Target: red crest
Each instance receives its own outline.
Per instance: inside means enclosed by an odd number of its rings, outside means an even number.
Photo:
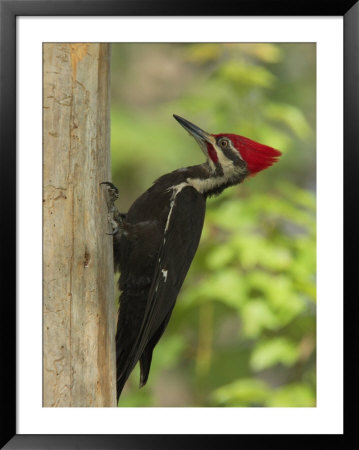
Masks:
[[[233,144],[247,164],[248,169],[251,175],[253,175],[262,170],[266,169],[276,162],[281,155],[281,152],[273,148],[256,142],[248,138],[239,135],[231,134],[218,134],[214,137],[228,137],[233,143]]]

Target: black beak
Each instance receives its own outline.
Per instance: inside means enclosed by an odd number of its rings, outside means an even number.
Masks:
[[[214,137],[210,134],[206,132],[187,120],[173,113],[173,117],[192,135],[197,141],[204,141],[213,144],[214,141]]]

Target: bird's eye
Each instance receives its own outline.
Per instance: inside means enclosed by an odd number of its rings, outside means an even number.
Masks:
[[[228,146],[228,141],[224,139],[220,141],[221,148],[222,147],[224,148]]]

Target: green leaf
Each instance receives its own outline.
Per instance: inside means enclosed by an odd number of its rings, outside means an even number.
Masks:
[[[271,87],[273,84],[276,78],[272,73],[262,66],[248,65],[246,63],[235,60],[231,60],[222,64],[219,69],[217,75],[225,81],[232,82],[235,86],[242,87],[246,85],[250,86]]]
[[[221,44],[215,43],[202,43],[200,44],[193,44],[187,48],[188,56],[188,60],[198,63],[206,63],[210,61],[216,60],[219,56],[221,51]]]
[[[292,105],[281,103],[268,103],[265,107],[263,112],[266,117],[273,120],[286,124],[299,138],[303,139],[307,137],[311,131],[311,129],[301,110]]]
[[[266,399],[266,405],[270,407],[316,407],[316,402],[315,393],[313,389],[303,383],[295,383],[280,388],[274,391],[271,396]]]
[[[221,387],[215,390],[212,395],[212,401],[216,404],[224,406],[247,406],[253,404],[265,402],[270,392],[270,390],[265,382],[263,381],[252,378],[247,379],[242,379]]]
[[[250,364],[253,370],[260,371],[276,365],[280,363],[286,366],[291,366],[298,360],[299,352],[297,345],[284,337],[279,337],[265,341],[259,344],[254,350],[251,357]]]
[[[276,329],[280,324],[279,320],[270,308],[265,300],[260,299],[252,300],[245,304],[241,312],[241,316],[243,321],[243,331],[246,336],[250,338],[254,338],[258,336],[264,328],[271,329]]]
[[[185,291],[184,295],[181,295],[181,299],[189,306],[193,306],[193,304],[198,304],[209,301],[217,301],[237,310],[240,310],[241,306],[245,300],[246,296],[246,286],[241,276],[240,272],[232,268],[228,268],[208,275],[204,278],[195,286],[193,286]]]
[[[265,62],[274,63],[279,62],[282,58],[282,52],[279,46],[274,44],[266,43],[244,43],[239,45],[239,49],[244,53],[254,56],[260,60]]]
[[[224,243],[220,243],[222,244],[212,248],[209,252],[207,256],[207,265],[210,270],[214,270],[221,269],[227,266],[233,259],[235,255],[234,250],[230,245]]]

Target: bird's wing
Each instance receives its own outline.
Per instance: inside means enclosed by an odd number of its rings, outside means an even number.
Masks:
[[[173,193],[169,214],[164,233],[163,241],[160,247],[153,279],[149,293],[143,320],[137,340],[133,348],[129,359],[133,368],[141,356],[147,344],[166,319],[173,308],[178,294],[189,268],[198,246],[203,226],[205,210],[205,198],[192,187],[186,186]],[[190,211],[187,205],[191,205]]]

